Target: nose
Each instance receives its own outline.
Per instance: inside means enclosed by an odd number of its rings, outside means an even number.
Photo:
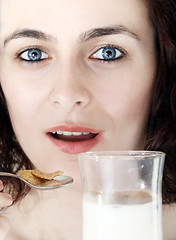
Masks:
[[[51,100],[52,104],[56,107],[62,108],[63,110],[67,112],[71,112],[76,109],[80,109],[84,108],[89,104],[91,97],[90,91],[87,82],[86,77],[81,74],[80,71],[73,69],[71,71],[71,68],[67,66],[62,68],[60,71],[57,71],[56,78],[55,76],[53,87],[51,94]]]

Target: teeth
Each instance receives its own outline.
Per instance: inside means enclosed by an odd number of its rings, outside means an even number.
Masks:
[[[54,134],[69,136],[73,136],[71,135],[76,136],[87,135],[91,133],[89,132],[75,132],[61,131],[55,131],[51,133]]]
[[[75,136],[79,136],[83,134],[82,132],[72,132],[72,135]]]
[[[87,135],[91,133],[89,132],[83,132],[83,135]]]
[[[73,134],[71,132],[63,131],[62,134],[66,136],[71,136]]]
[[[58,132],[54,132],[61,135],[62,133],[62,131],[56,131]]]

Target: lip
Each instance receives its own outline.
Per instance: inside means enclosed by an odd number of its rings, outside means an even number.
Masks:
[[[46,133],[48,137],[52,142],[56,146],[60,149],[60,151],[71,154],[76,154],[85,152],[89,151],[92,148],[100,141],[102,134],[102,132],[98,130],[91,128],[84,127],[80,126],[69,126],[61,125],[63,126],[59,126],[51,128]],[[94,134],[98,134],[95,137],[87,140],[77,141],[66,141],[59,139],[54,138],[51,134],[51,132],[56,132],[54,131],[59,131],[78,132],[89,132]]]

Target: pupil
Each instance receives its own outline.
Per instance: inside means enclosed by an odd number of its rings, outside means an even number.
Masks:
[[[110,56],[111,58],[113,54],[111,50],[107,50],[106,52],[106,56],[109,58]]]

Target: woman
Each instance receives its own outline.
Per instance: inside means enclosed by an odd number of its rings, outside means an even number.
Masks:
[[[81,240],[81,188],[77,154],[83,152],[91,150],[137,150],[142,149],[161,150],[167,153],[166,166],[164,176],[163,203],[174,203],[175,181],[174,177],[175,143],[175,118],[174,95],[175,73],[174,67],[175,61],[175,39],[176,33],[174,29],[176,7],[174,1],[157,1],[119,0],[115,1],[69,0],[62,1],[36,0],[27,1],[21,0],[1,0],[1,75],[0,79],[1,87],[1,114],[0,118],[1,156],[1,171],[16,172],[22,168],[34,168],[49,172],[59,169],[74,178],[74,184],[62,189],[50,191],[38,191],[30,190],[26,196],[22,198],[29,190],[20,182],[5,178],[3,180],[4,192],[9,191],[13,198],[13,205],[4,211],[1,218],[2,239],[37,239],[61,239],[65,240],[74,239]],[[164,239],[169,240],[176,238],[176,231],[170,231],[169,224],[164,223]],[[9,194],[1,193],[1,208],[6,207],[12,204],[12,200]],[[174,212],[175,206],[171,211],[166,207],[164,211],[164,218]]]

